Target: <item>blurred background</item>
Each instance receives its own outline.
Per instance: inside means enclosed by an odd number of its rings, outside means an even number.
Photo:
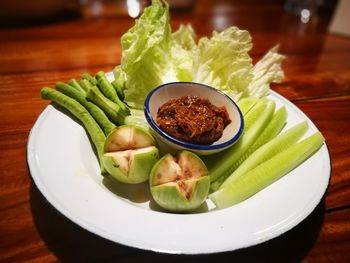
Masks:
[[[0,1],[0,40],[5,46],[16,51],[16,57],[18,64],[13,62],[13,57],[0,51],[0,59],[3,63],[0,69],[3,73],[16,71],[15,67],[20,66],[22,70],[39,70],[43,67],[53,70],[64,65],[76,68],[94,68],[102,67],[107,70],[120,62],[120,47],[119,38],[134,24],[134,19],[138,17],[146,6],[150,4],[151,0],[38,0],[32,1],[20,0]],[[221,31],[230,26],[237,26],[250,32],[253,39],[254,47],[251,52],[253,59],[258,58],[270,48],[276,44],[280,44],[280,51],[286,54],[303,51],[321,52],[326,44],[324,40],[325,33],[329,32],[337,8],[341,2],[350,2],[343,0],[266,0],[262,1],[252,0],[168,0],[171,10],[171,23],[174,31],[182,23],[190,23],[199,37],[206,35],[210,35],[213,30]],[[21,48],[19,41],[29,40],[34,41],[30,54],[18,52]],[[307,57],[299,57],[298,66],[302,60]],[[88,45],[91,41],[95,41],[95,45]],[[350,26],[342,26],[348,31]],[[288,63],[294,63],[292,58]],[[291,73],[296,69],[291,67]],[[10,59],[12,63],[6,63]],[[315,61],[315,67],[319,64]],[[85,41],[86,45],[81,44]]]
[[[265,16],[267,11],[272,12],[275,16],[279,16],[283,15],[282,9],[287,14],[298,17],[299,22],[306,24],[317,22],[320,18],[325,19],[330,19],[337,4],[338,0],[272,0],[256,1],[248,0],[244,1],[240,0],[167,0],[173,12],[181,13],[186,16],[185,13],[193,18],[201,14],[207,10],[211,10],[206,15],[205,21],[197,21],[212,24],[213,29],[219,30],[225,28],[229,25],[236,24],[244,25],[244,20],[253,18],[257,21],[255,26],[259,29],[270,26]],[[33,1],[21,0],[13,0],[11,1],[0,1],[0,20],[2,26],[23,26],[33,24],[50,22],[80,16],[80,17],[98,19],[109,17],[130,17],[134,18],[141,14],[143,8],[150,4],[151,0],[48,0],[37,0]],[[245,18],[236,19],[237,12],[245,12]],[[272,4],[276,6],[276,10],[267,10]],[[280,25],[275,23],[275,18],[269,20],[274,22],[273,26]],[[260,17],[264,20],[255,19]]]

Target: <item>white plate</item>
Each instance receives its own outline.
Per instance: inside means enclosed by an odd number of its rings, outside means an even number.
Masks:
[[[72,221],[91,232],[118,243],[133,247],[149,250],[171,253],[197,254],[229,251],[257,244],[275,237],[287,231],[298,224],[312,212],[324,194],[328,184],[330,175],[330,158],[326,144],[314,155],[297,168],[281,179],[242,203],[223,210],[214,210],[212,203],[207,202],[209,211],[195,214],[174,214],[155,211],[152,203],[147,200],[149,194],[144,186],[123,188],[120,184],[114,187],[114,192],[110,191],[103,182],[103,178],[99,172],[99,166],[89,140],[82,126],[60,111],[49,105],[39,117],[30,134],[27,149],[29,169],[36,185],[49,202],[58,210]],[[277,108],[284,104],[289,112],[287,128],[306,119],[310,125],[308,136],[318,130],[308,117],[289,101],[273,92],[270,96],[277,104]]]

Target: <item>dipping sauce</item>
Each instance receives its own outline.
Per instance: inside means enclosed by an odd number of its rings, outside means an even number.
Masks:
[[[180,140],[196,144],[205,145],[211,144],[219,139],[222,135],[225,128],[231,121],[225,107],[219,107],[215,106],[207,99],[200,98],[196,96],[184,96],[177,99],[173,99],[160,106],[157,113],[156,121],[160,128],[161,129],[168,134]]]

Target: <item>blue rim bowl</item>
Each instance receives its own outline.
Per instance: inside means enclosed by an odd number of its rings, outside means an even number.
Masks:
[[[147,121],[158,138],[163,142],[167,144],[173,149],[178,150],[185,149],[196,153],[200,155],[209,155],[223,150],[233,145],[240,137],[244,128],[244,123],[242,114],[238,106],[231,98],[219,90],[207,85],[193,82],[171,82],[159,86],[151,91],[146,98],[144,105],[144,113]],[[214,106],[225,106],[228,112],[231,122],[224,130],[223,135],[219,140],[209,145],[202,145],[186,142],[173,137],[162,130],[155,121],[158,109],[162,105],[170,99],[176,99],[183,96],[197,96],[201,98],[207,98]]]

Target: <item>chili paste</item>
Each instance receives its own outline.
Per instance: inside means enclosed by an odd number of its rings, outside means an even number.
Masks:
[[[196,96],[184,96],[177,99],[172,99],[159,107],[157,114],[156,121],[160,128],[161,129],[168,134],[180,140],[196,144],[205,145],[211,144],[216,141],[222,136],[224,128],[231,122],[227,111],[225,107],[218,107],[213,105],[208,99],[204,99]]]

